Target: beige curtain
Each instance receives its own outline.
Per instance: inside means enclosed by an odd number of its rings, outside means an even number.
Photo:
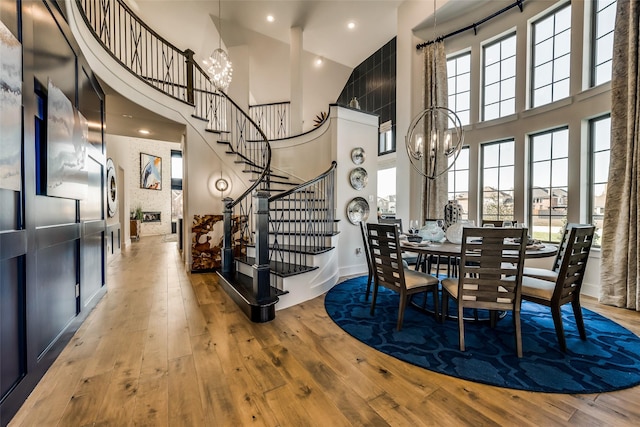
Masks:
[[[601,288],[600,301],[606,304],[633,309],[640,311],[638,280],[640,269],[638,262],[639,254],[638,241],[640,226],[638,215],[639,201],[640,155],[640,82],[638,58],[640,37],[639,25],[640,15],[640,3],[636,0],[618,0],[614,42],[612,83],[611,143],[610,168],[608,182],[602,241]]]
[[[448,97],[446,59],[444,42],[435,42],[423,48],[424,62],[424,108],[428,108],[432,106],[438,106],[447,107]],[[430,179],[424,178],[423,197],[422,206],[423,218],[443,218],[444,207],[447,202],[448,185],[447,174],[445,173],[435,179]],[[443,155],[437,160],[437,166],[436,173],[447,168],[447,158]],[[426,127],[428,127],[430,120],[425,120]],[[428,156],[424,155],[424,161],[428,162]],[[424,134],[428,135],[426,128]],[[424,169],[427,170],[426,164]]]

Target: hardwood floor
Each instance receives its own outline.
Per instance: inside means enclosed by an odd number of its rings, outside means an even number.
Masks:
[[[516,425],[520,426],[587,425],[631,426],[640,424],[640,387],[605,394],[589,395],[569,395],[534,393],[498,388],[461,380],[424,370],[386,356],[351,338],[329,319],[323,307],[323,296],[277,313],[276,320],[263,324],[250,323],[218,285],[215,274],[186,274],[174,242],[165,242],[159,237],[142,237],[108,265],[108,293],[84,323],[11,422],[10,426],[120,426],[137,425],[160,426],[327,426]],[[640,313],[607,307],[585,297],[584,306],[607,316],[640,334]]]

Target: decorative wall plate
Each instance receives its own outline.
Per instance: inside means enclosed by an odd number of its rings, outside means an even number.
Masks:
[[[349,177],[351,185],[354,189],[359,190],[363,189],[367,185],[368,179],[368,173],[363,167],[358,167],[353,169],[350,173]]]
[[[106,165],[106,177],[107,181],[106,183],[107,197],[108,217],[114,217],[117,211],[118,206],[117,193],[117,186],[116,173],[114,163],[112,159],[108,157]]]
[[[365,159],[365,153],[364,149],[360,147],[357,147],[351,150],[351,158],[354,164],[359,165],[363,163]]]
[[[367,220],[369,215],[370,210],[368,202],[364,198],[360,197],[356,197],[348,203],[346,211],[348,219],[352,224],[357,225],[359,222]]]

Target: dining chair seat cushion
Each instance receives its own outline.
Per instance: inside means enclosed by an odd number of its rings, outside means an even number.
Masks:
[[[451,296],[458,300],[458,278],[447,278],[442,280],[442,286]],[[511,298],[497,298],[497,302],[507,303],[511,302]],[[464,296],[463,299],[469,301],[474,301],[477,299],[472,296]],[[464,289],[471,289],[476,290],[478,289],[477,285],[465,285],[468,286]],[[498,290],[507,293],[507,289],[500,286]],[[512,277],[508,277],[502,280],[509,280],[507,281],[516,280]]]
[[[553,282],[555,282],[557,278],[557,272],[549,269],[529,267],[523,267],[523,276],[532,277]]]
[[[404,271],[405,277],[405,283],[408,290],[414,289],[420,287],[436,285],[438,284],[438,279],[434,276],[411,269],[405,267]]]
[[[553,295],[556,284],[550,281],[527,276],[522,278],[522,293],[523,297],[527,297],[527,296],[545,300],[550,301]]]

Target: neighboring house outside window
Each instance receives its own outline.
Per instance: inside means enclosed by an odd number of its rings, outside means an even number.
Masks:
[[[548,242],[560,242],[562,235],[562,231],[567,221],[568,189],[568,169],[569,165],[568,152],[569,141],[568,134],[568,128],[565,127],[530,135],[530,157],[531,185],[529,190],[530,200],[530,234],[533,238]]]
[[[448,172],[448,200],[455,200],[462,206],[463,210],[461,217],[464,219],[468,219],[469,206],[469,147],[463,147],[454,163],[453,158],[449,158],[449,164],[453,163]]]
[[[486,143],[482,145],[482,211],[481,220],[514,220],[513,201],[514,203],[514,167],[515,153],[514,155],[515,144],[514,139],[491,143]]]

